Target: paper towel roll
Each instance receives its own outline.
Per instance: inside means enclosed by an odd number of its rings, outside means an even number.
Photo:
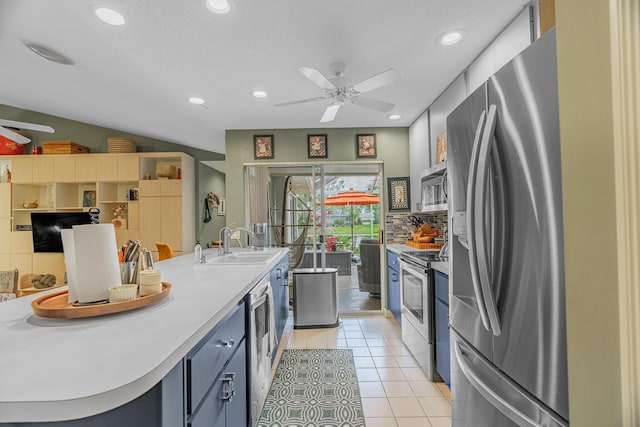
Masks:
[[[115,230],[112,224],[93,224],[91,225],[79,225],[73,226],[73,246],[75,270],[75,289],[78,301],[82,303],[108,299],[109,294],[108,288],[115,285],[121,285]]]
[[[78,300],[77,295],[77,286],[75,262],[74,237],[72,229],[61,229],[61,236],[64,254],[64,260],[66,268],[68,289],[68,302],[71,304]]]

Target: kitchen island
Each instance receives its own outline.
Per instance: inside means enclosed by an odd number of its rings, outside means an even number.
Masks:
[[[47,422],[78,419],[105,413],[140,398],[156,387],[171,372],[181,371],[184,358],[228,313],[235,309],[249,291],[287,255],[287,249],[269,249],[275,255],[267,263],[243,265],[209,264],[193,264],[193,253],[156,263],[164,281],[172,284],[170,296],[154,305],[127,312],[83,319],[56,319],[37,317],[31,310],[30,302],[44,294],[28,296],[0,304],[0,334],[2,353],[0,368],[0,423],[27,422]],[[216,250],[206,250],[208,259],[216,258]],[[171,396],[165,392],[161,401]]]

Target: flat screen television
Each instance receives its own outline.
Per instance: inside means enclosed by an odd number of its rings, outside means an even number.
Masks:
[[[60,229],[70,229],[74,225],[91,224],[91,215],[87,212],[32,212],[31,216],[34,253],[63,253],[63,248]]]

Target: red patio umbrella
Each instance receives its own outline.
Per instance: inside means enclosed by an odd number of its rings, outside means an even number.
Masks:
[[[354,248],[353,223],[353,218],[352,214],[354,205],[365,205],[380,204],[379,196],[352,189],[346,191],[340,192],[333,196],[329,196],[325,199],[324,204],[334,206],[345,206],[349,205],[351,209],[351,233],[352,251]]]

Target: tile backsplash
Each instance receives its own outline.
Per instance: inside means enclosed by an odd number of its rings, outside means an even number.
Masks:
[[[410,222],[408,218],[409,214],[405,213],[388,213],[385,217],[385,238],[387,244],[401,244],[412,237],[410,226]],[[416,216],[429,223],[432,229],[439,231],[440,234],[443,235],[448,222],[448,216],[447,212],[440,212],[436,213],[424,213],[410,214]]]

